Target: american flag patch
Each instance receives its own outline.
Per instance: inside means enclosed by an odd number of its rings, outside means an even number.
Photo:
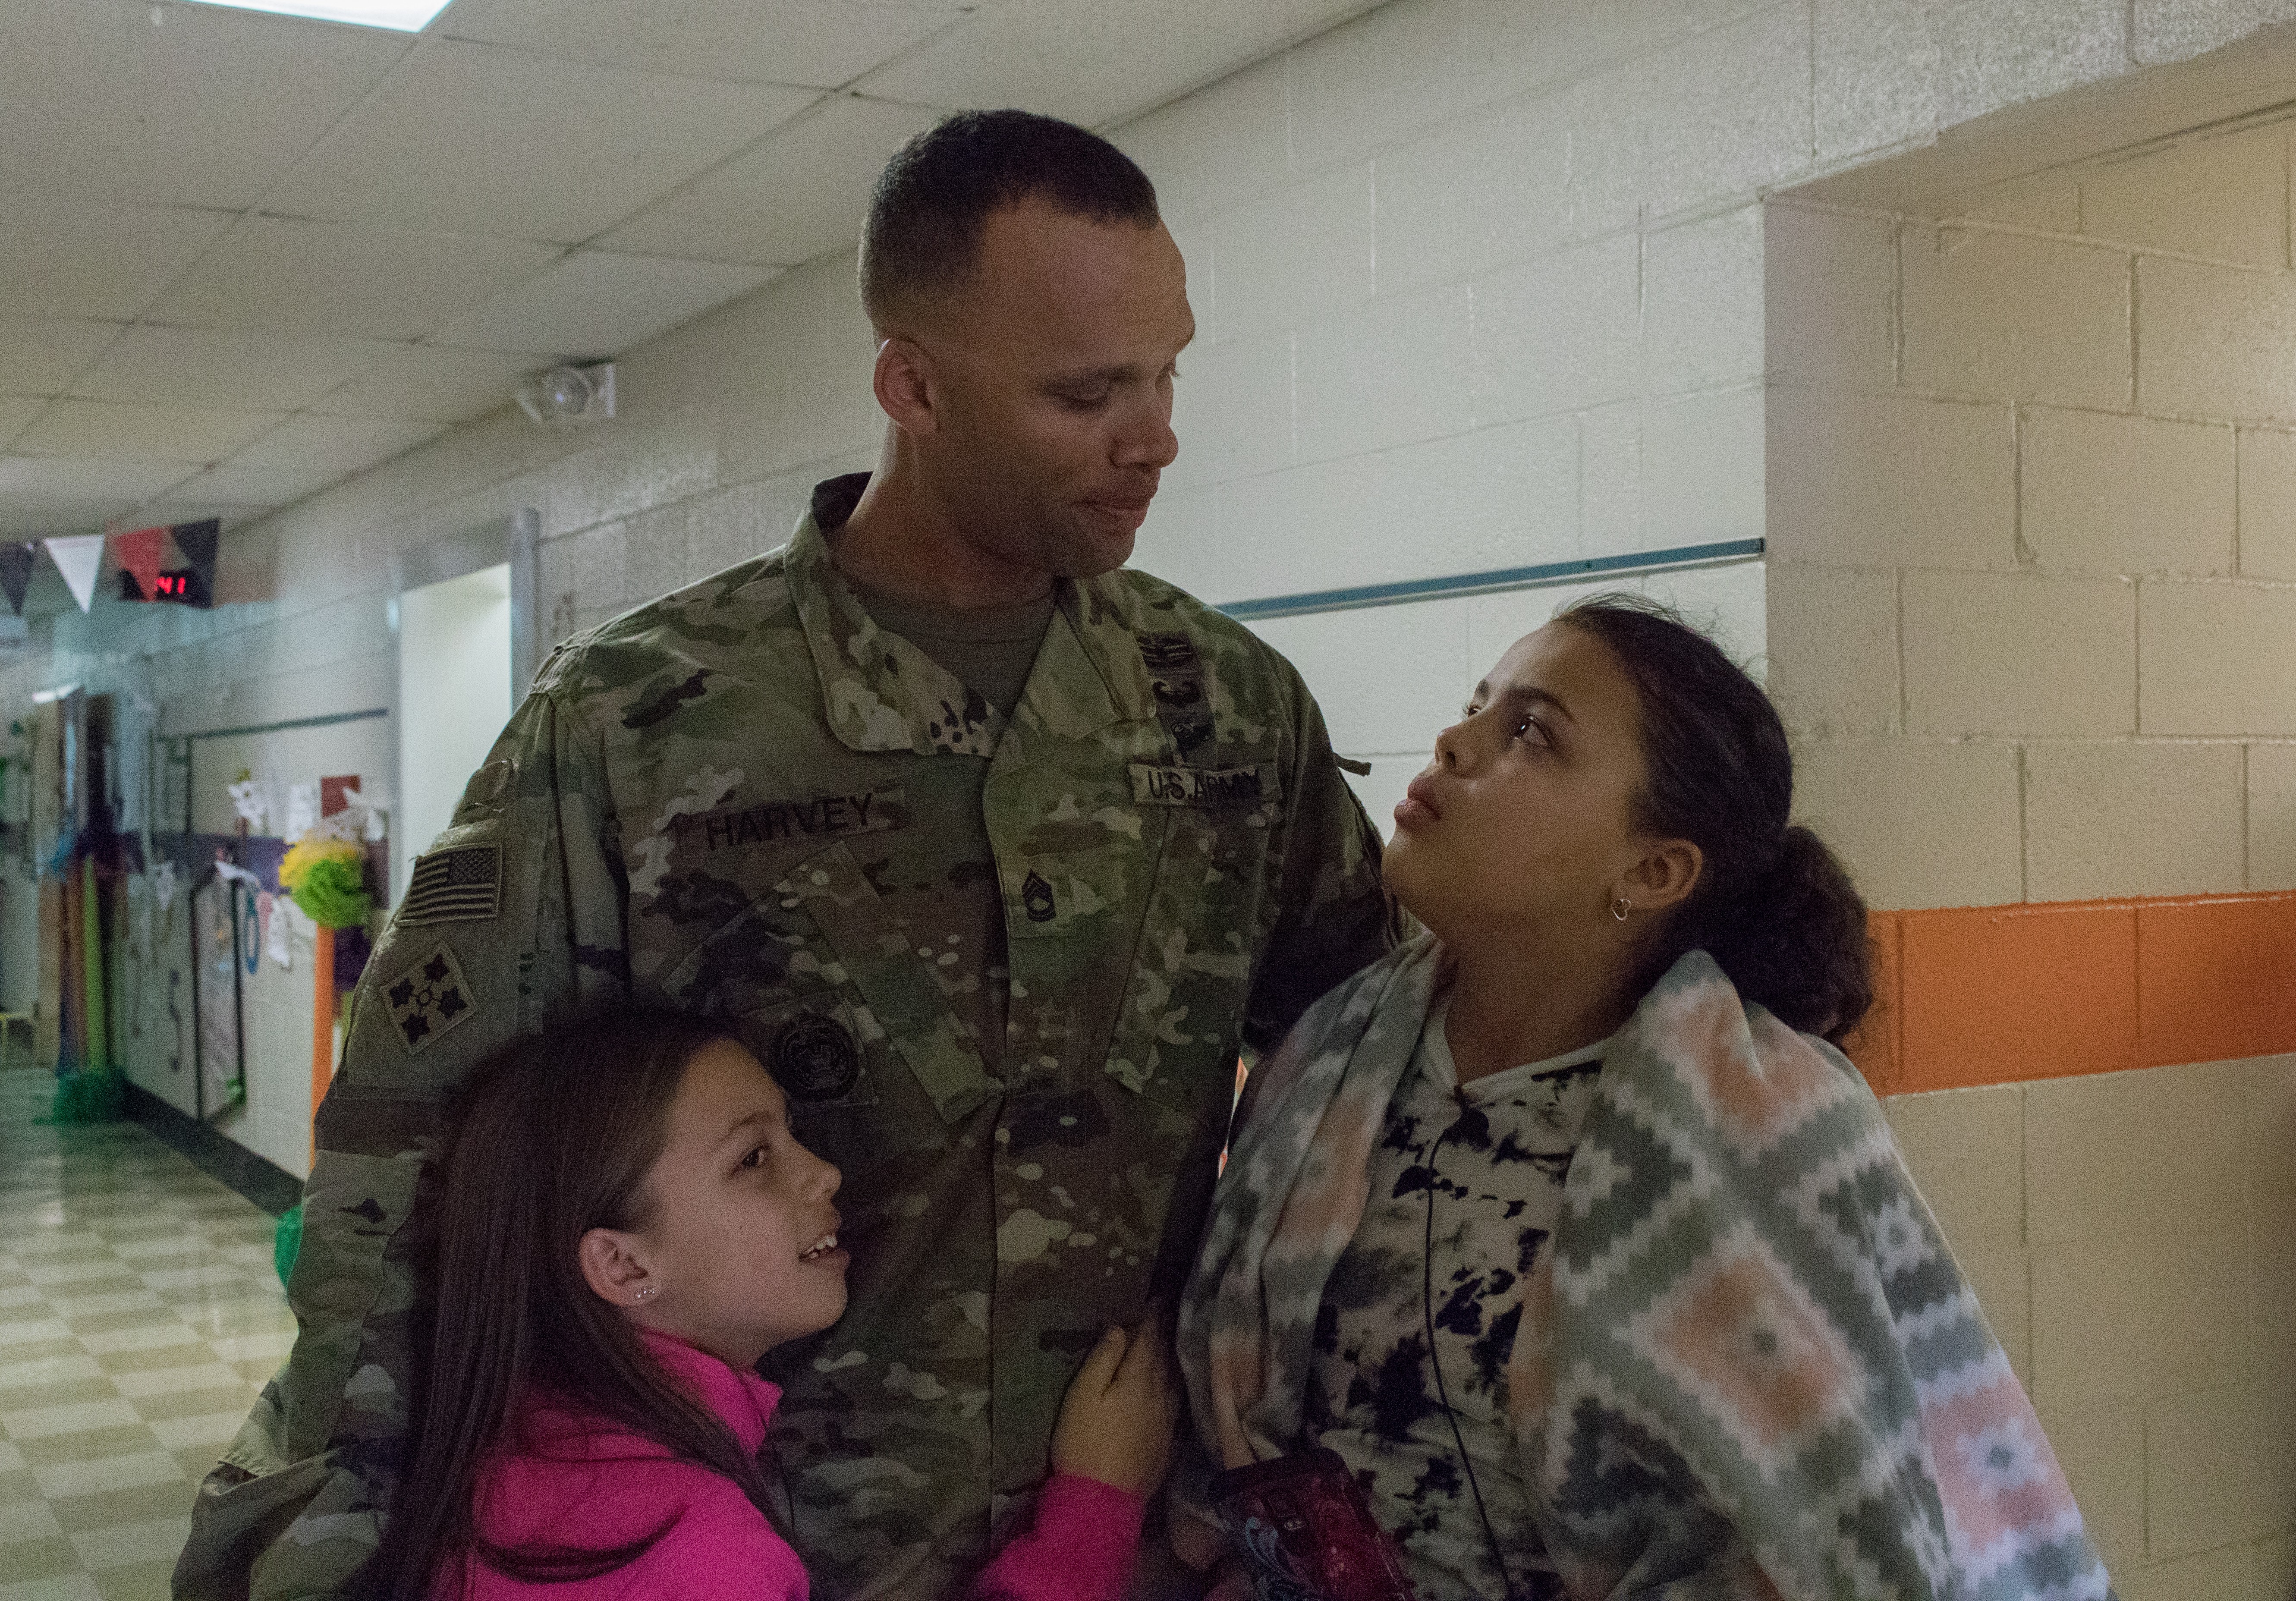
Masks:
[[[499,846],[493,844],[463,846],[418,858],[413,870],[407,891],[394,921],[402,927],[493,918],[499,913]]]

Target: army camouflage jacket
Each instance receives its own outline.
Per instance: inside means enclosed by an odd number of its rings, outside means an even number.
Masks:
[[[351,1003],[343,1062],[323,1108],[291,1297],[301,1330],[291,1359],[201,1490],[176,1594],[277,1597],[342,1594],[373,1547],[406,1442],[416,1291],[406,1222],[442,1099],[475,1062],[511,1038],[626,998],[722,1017],[783,1082],[801,1138],[842,1170],[851,1304],[837,1326],[767,1359],[786,1393],[768,1451],[784,1492],[781,1520],[823,1597],[931,1597],[955,1586],[1030,1509],[1060,1398],[1098,1331],[1185,1283],[1226,1123],[1238,1046],[1271,1047],[1310,1001],[1392,942],[1374,833],[1335,764],[1317,708],[1287,662],[1245,630],[1158,580],[1128,571],[1065,583],[1022,699],[1010,722],[905,640],[878,628],[830,562],[829,543],[866,480],[826,482],[791,543],[568,642],[551,658],[414,879]]]

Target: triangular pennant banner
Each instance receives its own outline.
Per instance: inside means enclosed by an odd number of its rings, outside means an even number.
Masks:
[[[12,611],[20,617],[36,556],[34,546],[29,543],[11,542],[0,545],[0,593],[4,593]]]
[[[166,526],[157,526],[110,536],[112,553],[119,567],[132,578],[140,592],[138,598],[150,601],[159,596],[159,575],[165,561],[165,548],[171,530]]]
[[[210,519],[173,525],[169,530],[176,547],[191,568],[193,582],[190,592],[182,597],[189,603],[203,607],[213,605],[214,582],[219,541],[219,519]]]
[[[92,535],[47,538],[43,542],[83,612],[88,612],[105,547],[104,535]]]

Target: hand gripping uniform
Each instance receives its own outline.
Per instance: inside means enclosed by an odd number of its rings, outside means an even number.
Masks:
[[[1317,708],[1290,666],[1245,630],[1160,581],[1129,571],[1062,583],[1032,672],[1009,720],[903,638],[882,630],[831,563],[828,544],[866,480],[825,482],[791,543],[568,642],[552,657],[413,879],[351,1004],[343,1063],[323,1107],[291,1298],[301,1328],[292,1356],[201,1490],[176,1594],[277,1597],[342,1594],[375,1544],[408,1431],[415,1287],[403,1228],[444,1098],[473,1063],[506,1040],[626,998],[724,1019],[778,1078],[805,1143],[842,1169],[851,1306],[833,1329],[767,1359],[786,1394],[767,1452],[784,1490],[784,1529],[824,1597],[935,1596],[959,1586],[1029,1514],[1064,1388],[1100,1331],[1185,1283],[1226,1129],[1238,1045],[1269,1048],[1315,997],[1381,954],[1394,936],[1374,833],[1335,763]]]

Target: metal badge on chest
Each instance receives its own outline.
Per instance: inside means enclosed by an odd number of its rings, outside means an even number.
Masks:
[[[787,1021],[777,1031],[770,1046],[771,1071],[789,1097],[802,1102],[820,1102],[848,1094],[857,1080],[861,1064],[860,1049],[850,1033],[833,1018],[806,1012]]]

